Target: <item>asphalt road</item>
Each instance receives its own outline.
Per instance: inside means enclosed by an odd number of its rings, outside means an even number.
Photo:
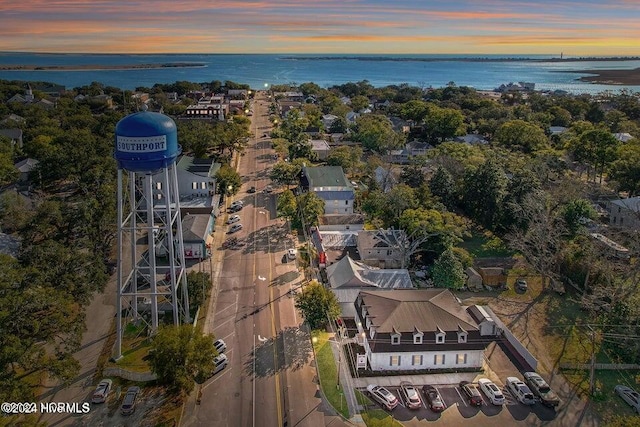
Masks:
[[[302,283],[303,276],[298,272],[295,260],[286,259],[286,249],[294,247],[295,242],[286,223],[276,217],[276,198],[281,189],[274,187],[274,193],[263,193],[264,188],[269,185],[268,170],[275,162],[269,140],[263,136],[271,127],[267,114],[269,105],[264,92],[257,95],[253,108],[252,129],[254,135],[244,155],[239,157],[238,170],[243,180],[242,190],[232,199],[244,201],[244,208],[235,214],[240,215],[243,229],[233,234],[243,246],[216,253],[220,259],[216,302],[208,316],[212,321],[210,331],[227,343],[228,366],[202,385],[200,402],[185,413],[183,425],[248,426],[310,426],[327,425],[315,378],[313,356],[308,333],[300,328],[302,321],[295,312],[293,293]],[[258,190],[253,195],[246,192],[252,185]],[[213,251],[222,251],[222,247],[215,247]]]

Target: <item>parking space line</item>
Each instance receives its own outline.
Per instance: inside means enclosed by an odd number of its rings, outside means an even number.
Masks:
[[[448,404],[447,406],[446,402],[442,396],[440,389],[439,389],[435,386],[433,386],[436,391],[437,391],[441,398],[445,411],[448,407]]]
[[[459,387],[454,387],[454,388],[462,401],[465,407],[468,406],[465,401],[465,399],[462,395],[459,390]]]

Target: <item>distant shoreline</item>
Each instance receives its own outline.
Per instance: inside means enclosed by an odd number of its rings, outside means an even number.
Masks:
[[[113,65],[96,64],[78,65],[53,65],[49,66],[37,65],[0,65],[0,71],[80,71],[103,70],[125,70],[148,69],[177,68],[187,68],[206,67],[206,63],[190,63],[179,62],[175,63],[149,64],[135,64]]]
[[[519,57],[484,57],[480,56],[476,57],[430,57],[426,58],[420,57],[404,57],[382,56],[313,56],[307,57],[287,56],[279,58],[285,60],[319,61],[322,60],[347,60],[370,61],[415,62],[595,62],[618,61],[639,61],[640,57],[586,57],[564,58],[541,58]]]
[[[591,74],[593,75],[580,77],[578,80],[595,84],[614,85],[629,85],[631,86],[640,85],[640,68],[634,68],[636,69],[618,70],[587,70],[565,71],[560,72],[564,72]]]

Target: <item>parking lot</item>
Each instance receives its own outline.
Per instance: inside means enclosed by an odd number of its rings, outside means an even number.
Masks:
[[[398,387],[385,387],[399,399],[399,405],[392,411],[388,411],[395,419],[404,423],[413,419],[417,420],[436,421],[446,418],[450,420],[452,415],[457,419],[474,419],[474,425],[482,425],[480,420],[490,421],[489,425],[495,425],[498,421],[510,426],[509,422],[524,420],[532,415],[541,422],[553,421],[556,417],[556,410],[548,408],[538,402],[531,406],[520,404],[505,387],[501,388],[506,400],[504,405],[498,406],[491,404],[486,396],[482,393],[483,403],[480,407],[470,406],[458,386],[448,385],[435,385],[447,407],[442,413],[434,412],[428,408],[422,390],[422,384],[413,384],[419,391],[422,402],[422,407],[418,409],[408,409],[403,396]],[[382,408],[379,404],[372,400],[377,408]],[[362,393],[368,395],[367,391],[363,388]]]

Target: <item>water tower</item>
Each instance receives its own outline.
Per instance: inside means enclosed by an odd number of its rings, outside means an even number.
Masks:
[[[176,123],[170,118],[160,113],[142,111],[126,116],[116,124],[116,146],[115,155],[118,165],[117,183],[118,245],[117,276],[117,323],[116,360],[122,356],[122,340],[125,326],[130,321],[145,322],[153,334],[157,330],[160,316],[171,312],[174,325],[190,322],[186,272],[176,167],[176,159],[182,150],[178,144]]]

